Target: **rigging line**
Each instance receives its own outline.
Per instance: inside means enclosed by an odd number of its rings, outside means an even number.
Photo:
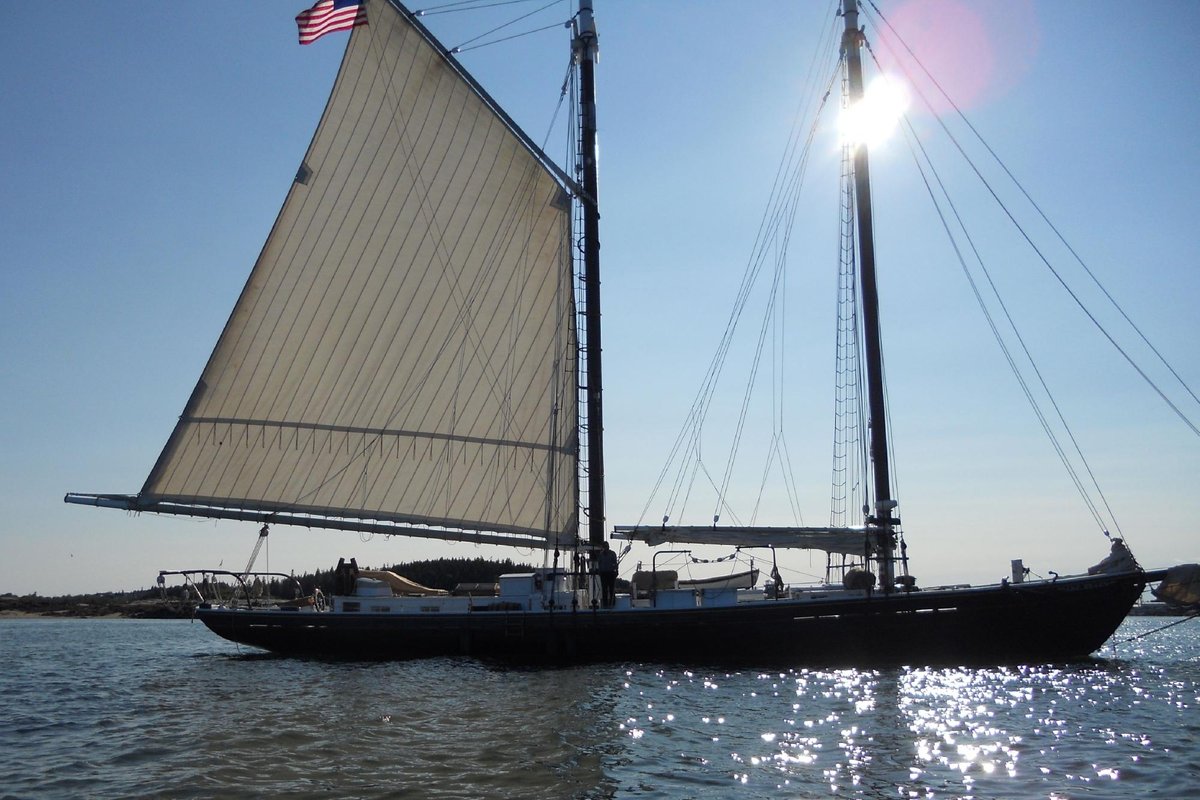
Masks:
[[[802,177],[797,177],[787,205],[781,208],[776,216],[777,230],[783,230],[781,241],[772,235],[771,244],[775,252],[775,260],[774,280],[766,303],[768,310],[763,319],[755,359],[755,375],[761,360],[767,333],[777,330],[781,324],[780,320],[785,311],[786,301],[781,298],[786,287],[786,256],[794,226],[789,223],[794,218],[798,207],[797,193],[801,187]],[[775,406],[776,397],[772,395],[772,421],[777,427],[782,427],[782,397],[779,397],[780,403],[777,418]],[[801,172],[807,168],[807,144],[804,164],[800,168]],[[778,366],[773,355],[771,368]],[[779,363],[783,363],[781,353]],[[752,386],[748,386],[748,392],[752,390]],[[782,334],[776,334],[777,339]],[[782,392],[782,385],[778,391]]]
[[[770,364],[771,376],[771,411],[772,435],[782,427],[783,396],[783,351],[785,343],[782,331],[785,327],[786,315],[786,272],[781,277],[781,288],[777,311],[770,312],[771,324],[771,359]],[[777,252],[776,256],[777,262],[781,256]]]
[[[836,371],[835,380],[832,488],[831,493],[831,513],[843,520],[830,522],[836,525],[843,524],[848,504],[857,495],[858,475],[864,471],[864,439],[862,433],[865,427],[861,401],[865,393],[862,388],[862,370],[850,363],[852,359],[857,359],[859,348],[857,340],[843,344],[835,355],[835,361],[848,362]],[[846,319],[845,332],[852,332],[857,323],[851,309],[852,316]],[[854,300],[838,303],[852,308]]]
[[[781,465],[783,466],[785,477],[785,485],[788,489],[787,493],[792,512],[798,526],[804,525],[799,499],[799,493],[797,489],[795,473],[785,435],[781,432],[780,438],[782,449]]]
[[[901,495],[899,489],[896,453],[897,449],[896,431],[892,421],[889,387],[887,379],[885,348],[883,339],[884,333],[882,327],[877,336],[879,343],[880,382],[883,389],[885,428],[889,435],[887,453],[889,469],[889,490],[893,501],[898,502]]]
[[[869,514],[869,506],[874,488],[870,476],[870,467],[871,461],[869,431],[870,425],[869,394],[867,386],[868,378],[866,366],[866,347],[865,336],[860,336],[857,326],[855,331],[857,355],[855,378],[855,412],[857,416],[856,442],[857,446],[857,496],[860,500],[859,507],[864,518]],[[854,311],[855,317],[855,326],[859,325],[861,307],[856,307]],[[856,299],[861,291],[858,282],[858,275],[854,274]],[[857,225],[853,235],[857,235]]]
[[[707,472],[700,454],[699,442],[696,442],[696,455],[690,471],[691,475],[686,484],[686,490],[679,506],[679,516],[682,517],[687,507],[698,473],[703,469]],[[684,491],[683,485],[677,485],[668,505],[666,514],[664,514],[664,521],[674,513],[674,508],[679,491]],[[681,482],[686,472],[686,465],[681,465],[679,480]]]
[[[841,160],[839,215],[837,244],[838,280],[835,294],[834,397],[833,461],[831,495],[831,524],[844,524],[849,493],[848,489],[850,468],[858,464],[849,458],[851,444],[857,444],[862,430],[861,406],[862,388],[860,364],[862,360],[858,331],[857,305],[855,216],[852,185],[849,179],[849,147],[843,144]],[[853,413],[854,423],[847,423],[847,417]],[[846,80],[843,74],[843,94]]]
[[[749,405],[762,359],[764,344],[774,315],[773,311],[768,311],[764,318],[758,337],[750,374],[745,390],[730,454],[728,458],[720,492],[725,494],[732,476],[733,465],[738,451],[749,409]],[[779,271],[778,264],[767,303],[768,309],[773,308],[779,285]],[[759,263],[758,270],[765,261],[765,252]]]
[[[956,222],[966,238],[974,256],[1007,320],[1008,324],[1021,347],[1042,388],[1050,402],[1060,422],[1102,502],[1106,509],[1114,527],[1123,536],[1119,523],[1093,471],[1044,376],[1020,332],[999,291],[980,253],[947,189],[928,152],[916,134],[909,118],[905,116],[906,141],[929,190],[928,181],[913,148],[913,142],[919,148],[942,194],[954,215]],[[991,323],[991,318],[980,295],[975,287],[974,281],[959,253],[960,263],[985,314]],[[1090,499],[1085,496],[1085,502],[1092,508],[1093,514],[1104,530],[1105,526]],[[998,329],[992,328],[1008,358],[1006,346],[1000,341]],[[947,232],[958,254],[957,246],[947,225]],[[1030,393],[1026,390],[1027,398],[1036,406],[1036,402]],[[1009,356],[1011,366],[1016,373],[1015,363]],[[878,61],[871,50],[872,57],[878,67]],[[918,94],[925,100],[918,88]],[[1018,379],[1023,381],[1018,372]],[[1056,450],[1059,445],[1055,442]],[[935,207],[937,201],[934,197]],[[931,199],[933,194],[930,189]]]
[[[768,332],[774,316],[773,311],[765,317],[758,339],[751,375],[747,385],[734,441],[728,461],[721,491],[726,493],[732,473],[732,467],[738,451],[748,413],[749,400],[752,395],[758,370],[761,364],[766,333]],[[774,307],[779,285],[779,272],[781,265],[777,264],[775,272],[776,278],[773,282],[768,306]],[[771,229],[775,230],[778,220],[790,216],[785,212],[777,212]],[[759,258],[755,268],[755,276],[765,262],[765,250]],[[728,353],[728,346],[722,357],[722,364]],[[732,337],[726,344],[732,346]],[[715,383],[711,389],[715,390]]]
[[[754,505],[751,511],[750,523],[751,527],[757,524],[758,513],[760,509],[767,482],[770,476],[770,472],[776,457],[778,445],[776,437],[772,437],[771,444],[769,448],[763,471],[760,480],[758,491]]]
[[[861,291],[859,284],[856,208],[850,151],[849,146],[843,146],[842,180],[844,185],[842,193],[843,215],[840,245],[843,249],[841,269],[844,273],[845,283],[841,299],[849,313],[845,321],[846,340],[840,353],[843,358],[852,359],[847,366],[853,370],[852,383],[846,379],[844,403],[852,401],[852,427],[848,430],[853,439],[844,443],[842,457],[849,485],[840,500],[843,522],[850,511],[849,504],[855,502],[853,512],[865,519],[869,511],[871,484],[867,479],[870,473],[869,413],[867,407],[865,336],[860,329]],[[843,73],[843,96],[848,97],[848,74]],[[849,446],[854,445],[854,460],[850,458]]]
[[[786,327],[787,311],[786,272],[784,277],[784,290],[781,303],[779,334],[779,360],[773,367],[778,370],[779,377],[777,426],[773,434],[776,444],[777,455],[780,463],[781,477],[794,519],[799,526],[802,517],[799,512],[799,499],[796,490],[794,474],[790,470],[790,463],[785,461],[786,449],[786,441],[784,419],[786,405],[784,401],[785,357],[787,349],[784,331]]]
[[[897,462],[898,443],[890,409],[890,394],[886,377],[886,358],[883,354],[882,335],[881,332],[880,357],[881,380],[883,384],[884,402],[884,411],[887,431],[889,431],[891,439],[888,443],[889,474],[892,500],[898,502],[902,496],[899,484],[899,472]],[[900,528],[897,522],[895,527]]]
[[[478,10],[489,8],[533,2],[535,0],[458,0],[456,1],[413,11],[413,15],[419,17]]]
[[[1100,290],[1147,346],[1198,404],[1200,399],[1197,395],[1129,316],[1087,265],[1083,259],[1029,193],[936,79],[916,56],[908,45],[899,35],[871,0],[867,0],[880,18],[946,100],[948,101],[958,116],[1035,210],[1041,218]]]
[[[754,277],[761,267],[763,257],[762,253],[763,241],[771,238],[776,222],[779,218],[778,207],[780,197],[786,193],[780,183],[781,176],[794,172],[789,166],[795,158],[795,144],[797,140],[793,138],[783,157],[768,199],[768,206],[751,252],[758,254],[752,258],[737,295],[734,309],[727,323],[722,343],[726,346],[746,301],[750,286],[754,284]],[[719,349],[710,370],[707,380],[713,380],[713,373],[719,373],[720,365],[727,353],[725,349]]]
[[[573,82],[574,70],[574,66],[573,59],[569,59],[567,71],[562,84],[559,101],[553,113],[544,139],[542,143],[542,149],[546,150],[560,114],[566,102],[569,90]]]
[[[994,320],[984,301],[976,282],[968,269],[960,247],[952,232],[923,167],[912,151],[920,174],[949,239],[955,254],[989,326],[1023,392],[1024,392],[1038,420],[1093,517],[1103,531],[1105,525],[1097,509],[1084,488],[1075,470],[1036,401],[1024,377],[1021,373]],[[941,183],[936,170],[929,161],[929,168],[945,195],[945,188]],[[962,228],[962,222],[952,201],[946,196],[946,202],[954,213]],[[907,139],[916,137],[907,118],[905,116]],[[974,244],[969,234],[964,227],[964,235],[974,251]],[[928,162],[928,154],[920,144],[918,139],[918,147]],[[976,256],[986,274],[986,270],[976,250]],[[910,140],[909,145],[911,150],[912,145]]]
[[[1025,379],[1020,372],[991,315],[973,278],[967,269],[957,242],[950,232],[949,226],[923,172],[917,165],[949,237],[953,248],[975,296],[999,346],[1038,420],[1087,507],[1102,530],[1105,526],[1093,502],[1087,494],[1078,476],[1049,425],[1041,409],[1038,405]],[[967,233],[968,242],[972,241]],[[953,204],[947,200],[952,209]]]
[[[551,7],[557,4],[561,0],[551,0],[551,2],[489,30],[463,42],[454,48],[450,48],[450,53],[457,53],[462,52],[466,46],[494,33],[517,23]],[[563,24],[561,23],[556,23],[553,27]]]
[[[759,334],[749,376],[743,398],[738,422],[722,482],[720,492],[721,496],[725,496],[732,478],[733,468],[740,446],[758,373],[761,365],[765,342],[775,315],[774,308],[779,289],[781,272],[780,265],[776,264],[775,279],[772,283],[766,305],[768,310],[764,317]]]
[[[725,510],[733,520],[734,524],[741,528],[743,524],[734,510],[727,502],[707,468],[701,465],[701,469],[713,489],[718,492],[719,504],[719,510]],[[714,527],[716,523],[716,519],[714,519]]]
[[[502,43],[552,29],[562,28],[564,23],[559,22],[548,25],[520,33],[485,42],[469,47],[461,46],[451,49],[450,52],[454,54],[459,54]]]
[[[749,299],[751,290],[765,261],[765,242],[773,239],[781,224],[781,220],[794,217],[797,204],[795,197],[802,183],[817,126],[817,119],[829,96],[828,88],[818,105],[812,124],[799,157],[795,156],[799,140],[795,131],[781,161],[758,234],[729,318],[720,343],[675,444],[646,505],[643,517],[676,458],[683,443],[698,439],[719,377],[732,344],[733,334]],[[836,69],[829,84],[837,77]],[[783,180],[787,174],[793,175],[790,179]],[[680,471],[676,482],[683,476]],[[798,159],[799,165],[791,167]],[[793,198],[784,202],[783,197]],[[790,213],[785,210],[791,205]]]
[[[1045,378],[1020,332],[976,246],[938,173],[932,165],[927,152],[921,147],[930,169],[966,238],[977,261],[1006,319],[1048,399],[1106,510],[1113,526],[1123,538],[1124,534],[1113,510],[1093,471]],[[1093,510],[1103,530],[1104,526],[1097,513]]]
[[[856,499],[861,476],[869,474],[868,419],[863,401],[866,396],[863,341],[859,334],[859,292],[854,273],[856,260],[852,251],[843,267],[849,280],[839,290],[839,314],[849,311],[839,334],[850,337],[835,346],[835,380],[833,448],[833,483],[831,489],[831,515],[840,515],[843,525],[851,501]],[[856,240],[852,229],[848,242],[851,250],[856,247]],[[863,504],[856,503],[855,511],[868,500],[864,498]]]
[[[747,271],[737,298],[734,311],[727,325],[725,333],[689,415],[689,421],[695,420],[690,427],[692,440],[697,439],[702,428],[707,406],[716,387],[716,382],[732,341],[732,328],[736,326],[736,320],[749,297],[749,288],[754,284],[754,277],[761,268],[764,256],[758,255],[747,266]],[[768,210],[763,222],[776,219],[778,215]],[[772,192],[773,198],[778,192],[778,180],[780,175],[785,174],[787,170],[782,170],[777,174],[776,187]],[[685,421],[685,427],[680,436],[685,438],[690,426]],[[770,236],[760,229],[759,239]],[[756,244],[754,252],[761,252]],[[785,160],[785,165],[792,157],[788,156]],[[665,468],[669,470],[670,460]]]
[[[678,462],[679,468],[667,505],[673,506],[680,492],[686,472],[686,453],[699,451],[698,440],[710,402],[728,350],[732,333],[748,296],[748,285],[753,285],[753,277],[762,261],[752,258],[735,299],[734,308],[726,324],[720,345],[711,362],[691,407],[683,423],[642,511],[639,522],[644,519],[674,464]],[[796,140],[794,131],[791,142],[785,150],[768,199],[768,207],[751,253],[757,252],[766,233],[765,228],[769,220],[774,218],[770,209],[776,206],[782,190],[780,182],[794,158]],[[829,80],[826,91],[819,102],[815,118],[828,99],[829,87],[839,74],[836,68]]]
[[[847,338],[842,345],[843,358],[853,358],[848,367],[852,369],[853,384],[846,382],[843,404],[852,402],[851,411],[854,417],[851,441],[843,442],[842,455],[849,491],[845,491],[840,499],[842,519],[850,511],[847,507],[851,501],[857,501],[856,514],[869,515],[872,486],[869,480],[870,464],[869,409],[864,401],[867,396],[866,342],[861,330],[861,287],[858,281],[858,246],[852,162],[849,147],[843,147],[842,168],[842,214],[840,247],[845,284],[842,288],[841,301],[848,310],[844,332]],[[844,55],[841,61],[842,71],[843,106],[848,105],[846,62]],[[851,462],[848,451],[851,444],[856,447],[856,459]],[[852,388],[853,396],[848,395]]]
[[[1200,437],[1200,430],[1132,358],[1099,321],[1085,305],[1029,235],[981,172],[940,116],[934,115],[940,126],[1002,210],[1038,257],[1085,315],[1126,361],[1143,379],[1192,432]]]

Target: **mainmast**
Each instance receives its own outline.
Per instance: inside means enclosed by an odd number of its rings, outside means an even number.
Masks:
[[[892,515],[897,503],[891,495],[886,416],[880,336],[878,295],[876,278],[868,152],[865,142],[852,142],[856,209],[859,249],[859,269],[868,392],[870,450],[873,476],[875,514],[868,517],[867,523],[878,528],[877,557],[880,583],[885,591],[890,591],[894,582],[893,554],[895,546],[894,526],[899,522]],[[849,102],[852,107],[863,99],[863,83],[860,53],[863,37],[858,21],[858,0],[843,0],[845,27],[842,47],[847,66]]]
[[[591,0],[580,0],[573,49],[580,68],[581,148],[582,185],[585,193],[583,201],[584,286],[586,353],[586,382],[588,469],[588,515],[589,545],[598,549],[605,539],[601,337],[597,139],[595,93],[595,64],[598,54],[598,42]]]

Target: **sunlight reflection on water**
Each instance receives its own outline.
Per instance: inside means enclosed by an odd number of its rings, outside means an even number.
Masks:
[[[979,669],[805,670],[753,674],[627,669],[624,686],[644,714],[632,712],[622,725],[632,750],[644,753],[643,763],[655,764],[671,740],[682,760],[736,796],[772,796],[784,789],[807,796],[888,797],[969,797],[1126,796],[1157,792],[1190,797],[1200,785],[1200,767],[1194,754],[1200,656],[1196,633],[1188,630],[1167,641],[1117,647],[1107,653],[1114,659],[1073,665]],[[1131,619],[1126,630],[1148,630],[1155,621]],[[647,766],[646,774],[669,780],[661,771]]]

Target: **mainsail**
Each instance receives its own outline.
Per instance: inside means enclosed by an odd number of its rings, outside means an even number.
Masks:
[[[485,541],[574,541],[577,524],[577,364],[568,196],[543,157],[434,40],[399,5],[372,0],[368,26],[354,29],[326,109],[282,210],[175,430],[130,509],[218,516],[268,512],[330,526],[329,519],[371,520],[419,527],[394,532]],[[490,532],[499,536],[458,535],[456,531]]]

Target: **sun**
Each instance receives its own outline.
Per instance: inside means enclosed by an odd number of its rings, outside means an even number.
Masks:
[[[885,74],[875,78],[867,87],[861,100],[843,111],[839,118],[839,131],[842,142],[851,146],[864,145],[871,149],[888,140],[897,127],[909,105],[909,95],[906,86],[899,80]]]

